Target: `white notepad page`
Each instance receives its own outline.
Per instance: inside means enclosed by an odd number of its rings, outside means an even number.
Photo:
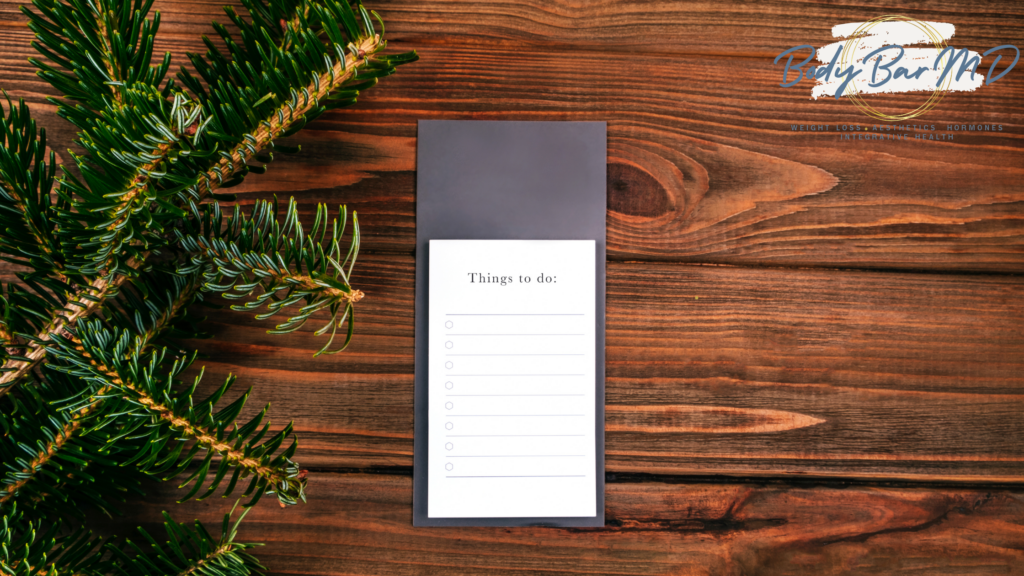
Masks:
[[[431,240],[429,247],[429,376],[428,517],[439,518],[589,517],[596,516],[595,437],[595,241],[582,240]]]

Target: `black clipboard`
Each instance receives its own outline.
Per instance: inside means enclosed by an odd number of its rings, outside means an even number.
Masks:
[[[607,131],[605,122],[449,121],[420,120],[418,124],[416,210],[415,373],[415,413],[413,525],[418,526],[519,526],[604,527],[604,493],[605,303]],[[427,380],[428,252],[430,239],[475,239],[594,240],[596,244],[595,421],[597,501],[595,517],[509,518],[429,518],[427,512],[428,384]]]

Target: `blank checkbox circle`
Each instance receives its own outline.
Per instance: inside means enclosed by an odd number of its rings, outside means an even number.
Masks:
[[[446,463],[445,468],[448,471],[452,471],[454,467],[452,463]]]
[[[451,443],[446,443],[445,448],[450,451],[451,450],[453,449],[453,444]]]
[[[448,321],[445,323],[445,327],[449,329],[453,328],[453,323],[452,321]]]
[[[448,422],[445,424],[445,428],[448,430],[452,430],[454,426],[452,422]]]
[[[447,402],[445,405],[446,409],[451,410],[453,407],[453,403],[451,402]]]
[[[447,381],[445,385],[446,389],[450,390],[453,389],[454,384],[451,381]]]
[[[445,367],[448,369],[452,369],[453,367],[453,362],[449,361],[450,362],[446,362]]]
[[[453,347],[453,342],[451,341],[446,341],[445,346],[448,349],[452,349]]]

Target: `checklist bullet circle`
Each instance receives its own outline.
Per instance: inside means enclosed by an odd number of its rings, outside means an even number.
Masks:
[[[453,448],[453,444],[451,443],[447,443],[445,446],[446,450],[452,450]]]
[[[445,405],[446,409],[447,409],[451,410],[453,407],[453,403],[451,402],[447,402]]]
[[[447,463],[445,466],[446,470],[450,471],[453,470],[453,464],[451,463]]]
[[[445,428],[448,430],[452,430],[453,428],[453,424],[452,422],[448,422],[445,424]]]
[[[448,321],[445,323],[445,327],[449,329],[453,328],[453,323],[452,321]]]
[[[453,364],[450,360],[449,362],[446,362],[445,366],[447,369],[451,369],[453,368]]]
[[[446,382],[445,387],[449,390],[453,389],[453,384],[451,381],[447,381],[449,382]]]
[[[451,349],[453,347],[453,343],[450,341],[446,341],[445,346],[447,349]]]

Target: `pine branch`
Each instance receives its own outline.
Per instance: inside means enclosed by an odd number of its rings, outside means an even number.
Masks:
[[[319,102],[346,84],[356,82],[365,83],[369,78],[357,75],[357,70],[368,63],[367,56],[385,47],[378,36],[362,40],[354,49],[355,54],[346,55],[318,76],[312,77],[306,85],[291,89],[288,99],[280,98],[281,103],[262,115],[257,125],[226,153],[221,153],[218,162],[204,173],[198,184],[188,190],[193,201],[202,200],[215,190],[227,183],[231,186],[236,185],[252,168],[245,163],[254,158],[264,149],[271,146],[276,138],[293,134],[308,122],[328,109],[354,104],[358,90],[353,89],[341,95],[336,101],[323,105]],[[182,78],[183,83],[194,87],[199,83],[185,74]],[[375,76],[373,82],[361,87],[366,89],[376,83]],[[194,57],[193,63],[201,61]],[[246,105],[244,99],[239,105]]]
[[[234,523],[230,522],[236,506],[224,517],[220,538],[215,540],[197,520],[193,527],[175,522],[167,512],[163,512],[167,541],[165,545],[161,545],[140,527],[140,531],[149,549],[129,541],[122,547],[109,546],[115,558],[123,560],[123,564],[113,566],[113,574],[120,576],[149,576],[157,574],[180,576],[204,575],[217,576],[247,576],[251,574],[261,574],[264,567],[246,551],[258,545],[235,542],[238,526],[250,509],[245,509]]]
[[[295,442],[281,452],[276,452],[293,431],[291,424],[261,443],[269,430],[269,423],[260,428],[268,407],[240,427],[234,422],[244,406],[249,392],[215,413],[214,407],[233,385],[235,378],[230,376],[216,392],[201,400],[193,397],[203,374],[195,379],[190,387],[183,387],[177,378],[195,358],[173,358],[165,371],[166,350],[141,353],[133,350],[133,341],[139,341],[127,331],[110,331],[96,321],[88,321],[78,327],[77,334],[69,337],[58,336],[58,345],[51,353],[64,362],[54,368],[90,382],[94,396],[105,398],[112,412],[132,421],[124,426],[117,438],[132,438],[137,433],[150,441],[128,463],[137,463],[143,471],[169,479],[183,473],[202,452],[206,453],[197,469],[181,486],[194,485],[182,501],[192,498],[202,489],[216,457],[220,459],[208,489],[199,499],[206,498],[215,492],[229,471],[233,471],[224,495],[231,494],[239,480],[252,477],[242,497],[252,497],[246,506],[252,506],[266,493],[274,493],[283,505],[304,501],[305,474],[291,459],[297,447]],[[181,455],[186,441],[194,442],[187,453]]]
[[[0,252],[7,255],[6,260],[33,268],[36,272],[52,272],[60,275],[63,265],[59,247],[53,237],[54,223],[50,217],[50,194],[56,165],[54,152],[47,154],[45,130],[37,128],[24,101],[20,100],[16,108],[4,91],[7,102],[6,115],[0,103],[0,231]]]
[[[6,295],[0,294],[0,356],[3,366],[0,370],[0,396],[4,395],[7,372],[30,360],[24,356],[32,336],[19,337],[19,332],[34,333],[41,318],[47,317],[53,308],[64,306],[66,292],[73,289],[64,273],[63,256],[53,233],[56,225],[52,218],[55,207],[50,198],[55,166],[54,153],[46,153],[45,131],[37,129],[23,100],[15,107],[8,97],[6,114],[0,104],[0,259],[32,268],[32,272],[21,272],[22,286],[8,285]]]
[[[165,52],[162,63],[152,66],[153,45],[160,21],[159,11],[151,21],[146,19],[153,0],[118,1],[114,0],[33,0],[37,13],[22,6],[22,12],[29,18],[29,27],[37,36],[32,44],[53,66],[33,58],[29,60],[40,70],[39,76],[51,84],[69,100],[96,112],[103,110],[111,99],[118,105],[123,104],[119,88],[125,83],[141,83],[158,87],[170,66],[170,54]]]
[[[273,139],[292,134],[324,111],[354,103],[358,92],[375,84],[378,78],[393,73],[396,65],[416,60],[415,53],[390,56],[374,56],[385,44],[374,30],[368,14],[360,6],[361,24],[347,2],[304,3],[292,18],[307,28],[267,26],[268,7],[278,4],[246,0],[253,22],[245,22],[229,10],[229,15],[242,32],[244,48],[234,44],[223,27],[219,28],[237,61],[257,65],[245,72],[225,59],[210,44],[209,63],[193,54],[193,61],[211,89],[183,70],[178,77],[202,102],[204,120],[185,125],[170,116],[183,109],[181,94],[163,117],[155,113],[156,99],[151,97],[170,60],[150,69],[147,61],[121,55],[116,71],[134,71],[132,90],[149,95],[148,111],[164,125],[177,127],[171,138],[189,144],[181,151],[164,140],[148,153],[146,163],[139,165],[140,152],[104,157],[75,158],[84,171],[98,175],[87,179],[90,187],[65,176],[59,192],[64,200],[87,210],[64,214],[62,234],[66,250],[76,255],[84,245],[103,245],[99,258],[93,255],[75,265],[77,274],[102,276],[69,296],[69,306],[77,306],[76,311],[55,310],[49,322],[27,337],[30,349],[19,358],[8,358],[0,370],[0,396],[43,358],[52,334],[73,327],[80,318],[92,316],[149,255],[148,248],[162,240],[158,233],[135,236],[133,230],[146,230],[154,221],[184,215],[175,206],[188,206],[197,215],[197,204],[217,189],[238,184],[250,171],[261,172],[266,168],[245,163],[265,151],[286,151]],[[87,108],[61,106],[58,111],[88,134],[82,144],[104,140],[99,136],[111,134],[93,110],[103,109],[107,92],[99,86],[127,86],[96,65],[92,51],[105,56],[104,46],[119,46],[109,31],[114,20],[104,19],[104,30],[77,15],[83,13],[75,0],[69,7],[54,0],[35,0],[42,15],[30,16],[41,43],[37,47],[53,61],[74,71],[74,78],[38,62],[43,75],[72,99],[84,102]],[[138,2],[130,19],[124,9],[115,12],[118,30],[140,31],[131,36],[144,45],[158,26],[158,15],[150,27],[143,18],[150,5]],[[106,178],[108,171],[122,175],[113,188]],[[176,153],[175,161],[165,166],[156,163]],[[130,128],[123,122],[111,122],[121,128]],[[219,150],[221,144],[230,144],[230,150]],[[80,41],[68,48],[67,39]],[[135,93],[121,88],[121,96]],[[160,93],[170,95],[168,85]],[[99,170],[86,170],[94,163]],[[191,119],[196,108],[188,108]],[[94,231],[105,231],[98,239]]]
[[[188,131],[203,111],[184,94],[176,93],[168,100],[155,88],[141,83],[120,89],[126,106],[109,108],[96,115],[85,111],[62,108],[59,112],[81,128],[79,144],[89,153],[85,156],[73,156],[82,174],[82,181],[65,175],[58,193],[70,200],[74,198],[74,210],[62,213],[61,239],[67,253],[74,255],[67,265],[83,276],[111,277],[116,274],[133,275],[133,267],[125,265],[132,260],[141,261],[165,243],[163,228],[186,214],[170,202],[178,189],[160,189],[157,185],[180,149],[190,147]]]
[[[90,213],[90,218],[83,218],[64,207],[61,221],[63,228],[62,235],[72,240],[65,247],[73,248],[93,236],[95,230],[112,230],[119,233],[100,243],[103,248],[68,264],[77,275],[87,277],[99,273],[99,277],[71,292],[62,306],[52,305],[49,321],[23,338],[28,342],[26,351],[20,356],[6,359],[0,369],[0,397],[45,357],[47,346],[54,334],[73,328],[79,319],[89,317],[100,311],[106,303],[130,277],[134,276],[150,254],[145,245],[122,264],[113,256],[124,247],[124,239],[137,236],[130,227],[126,232],[132,214],[149,213],[147,204],[152,198],[137,198],[153,170],[157,169],[159,159],[153,160],[137,149],[135,154],[117,153],[119,159],[128,161],[133,168],[128,177],[133,186],[120,194],[121,200],[104,222],[103,208],[111,203],[77,182],[63,181],[64,206],[73,205],[68,189],[77,191],[76,209]],[[195,120],[199,111],[178,96],[170,104],[133,91],[124,91],[135,105],[131,109],[114,112],[117,117],[134,116],[138,125],[153,129],[158,134],[170,132],[164,125],[154,125],[156,115],[150,114],[148,119],[141,118],[143,110],[141,104],[148,101],[155,109],[164,108],[172,123],[180,127]],[[101,156],[100,147],[114,144],[109,127],[91,119],[94,130],[85,134],[93,136],[82,139],[83,146],[94,150]],[[91,180],[94,188],[101,189],[102,183],[113,174],[96,172],[86,164],[81,164],[87,180]],[[171,146],[166,139],[160,146]]]
[[[294,331],[321,309],[332,315],[317,335],[349,324],[342,350],[351,339],[353,306],[363,295],[348,282],[360,245],[357,221],[346,257],[340,246],[347,214],[343,208],[328,237],[326,207],[319,207],[309,236],[299,224],[294,200],[280,223],[275,208],[261,203],[248,220],[237,209],[228,227],[221,227],[216,192],[238,184],[250,173],[263,173],[276,152],[298,151],[279,143],[325,111],[354,103],[358,94],[417,55],[383,56],[385,43],[365,8],[344,0],[242,0],[246,18],[226,9],[238,32],[213,24],[227,49],[222,53],[208,39],[205,56],[190,55],[197,78],[184,71],[167,81],[170,57],[151,62],[160,13],[147,20],[153,0],[33,0],[36,12],[25,10],[45,63],[33,59],[40,76],[59,90],[58,115],[77,127],[83,155],[70,155],[78,170],[55,181],[55,163],[23,104],[0,118],[0,258],[30,268],[0,290],[0,408],[10,408],[2,414],[0,509],[12,513],[27,505],[42,518],[60,518],[86,501],[113,513],[108,501],[134,486],[122,465],[167,479],[187,472],[185,499],[232,493],[240,481],[249,480],[243,494],[251,507],[266,493],[274,493],[282,506],[304,500],[305,474],[291,459],[296,449],[291,424],[271,435],[265,409],[247,421],[237,422],[249,393],[219,407],[235,380],[232,376],[208,398],[196,398],[199,377],[189,384],[179,380],[194,358],[167,339],[195,337],[199,331],[183,307],[210,290],[247,301],[233,309],[267,309],[258,319],[293,310],[274,332]],[[37,535],[40,520],[26,518],[0,536],[20,558],[0,566],[6,572],[33,574],[248,574],[261,567],[234,540],[227,516],[221,541],[168,519],[169,544],[146,550],[129,543],[98,553],[91,539],[63,540],[52,533]],[[157,283],[167,264],[178,267],[166,294]],[[15,382],[32,383],[5,398]],[[121,565],[105,564],[104,554],[117,558]],[[329,352],[330,340],[317,354]]]
[[[149,67],[154,36],[159,26],[159,14],[151,21],[144,19],[153,0],[110,3],[106,0],[72,0],[68,4],[56,0],[34,0],[38,14],[21,7],[37,40],[32,45],[54,64],[68,71],[63,72],[36,59],[30,59],[40,70],[39,74],[71,100],[79,102],[95,115],[112,99],[120,103],[119,84],[127,80],[157,86],[162,80],[170,66],[170,53],[165,54],[163,63],[155,67]],[[115,294],[126,278],[122,275],[89,279],[77,288],[69,287],[58,302],[52,302],[48,320],[20,342],[14,339],[15,330],[8,330],[12,338],[5,338],[5,342],[28,346],[23,354],[5,358],[0,371],[0,397],[43,359],[51,335],[73,325],[80,318],[89,316],[101,309],[104,300]],[[15,171],[2,171],[7,150],[19,150],[8,136],[0,149],[0,178],[5,184],[0,188],[14,205],[26,205],[26,212],[34,216],[33,234],[39,238],[38,245],[45,247],[43,259],[53,260],[57,278],[64,282],[63,258],[55,258],[62,250],[55,232],[57,211],[65,213],[64,224],[76,224],[75,216],[67,217],[73,203],[69,194],[60,194],[56,207],[48,204],[55,163],[51,154],[48,173],[40,156],[45,147],[42,133],[34,162],[37,172],[46,175],[46,179],[36,177],[36,186],[25,186],[17,195]],[[18,127],[23,133],[30,120],[23,102],[18,116],[11,107],[10,119],[3,125]],[[141,265],[143,259],[130,258],[124,266],[129,271]],[[30,259],[28,263],[39,273],[47,269]],[[38,198],[32,206],[25,203],[26,198]],[[26,190],[36,192],[35,196],[25,194]],[[68,106],[56,101],[64,111]],[[11,234],[14,239],[25,235]]]
[[[0,521],[0,573],[11,576],[98,576],[106,571],[97,551],[102,544],[102,540],[92,538],[87,531],[78,530],[68,534],[61,534],[67,530],[60,522],[49,522],[45,524],[42,520],[33,521],[26,518],[22,511],[13,506]]]
[[[103,494],[96,494],[95,476],[100,473],[110,475],[103,466],[111,465],[111,435],[103,428],[108,422],[102,418],[104,399],[111,391],[108,385],[89,395],[82,387],[82,383],[70,380],[65,376],[48,371],[43,379],[27,389],[21,398],[10,400],[12,408],[0,417],[0,423],[7,432],[0,442],[0,454],[8,468],[8,474],[0,484],[0,507],[28,489],[30,499],[48,506],[53,498],[59,499],[53,506],[66,506],[67,494],[85,494],[99,508],[109,514],[113,511],[104,507]],[[182,310],[196,298],[200,288],[199,276],[158,274],[140,276],[120,298],[127,299],[126,306],[134,306],[130,315],[123,309],[111,309],[108,323],[136,333],[135,350],[144,352],[180,321]],[[141,447],[129,441],[120,454],[133,453]],[[85,461],[101,466],[101,471],[78,469]],[[185,330],[182,335],[193,338],[196,332]],[[114,481],[110,485],[117,488],[122,483]],[[140,305],[140,297],[145,297],[146,305]]]
[[[278,327],[278,331],[295,330],[314,312],[328,307],[334,318],[317,333],[323,333],[329,326],[335,330],[348,319],[350,326],[345,344],[350,340],[352,332],[351,307],[361,296],[361,292],[350,288],[347,283],[358,252],[359,238],[357,219],[351,245],[343,260],[339,240],[344,236],[345,208],[341,208],[341,219],[333,222],[331,239],[326,241],[327,223],[326,206],[319,206],[311,234],[305,235],[299,222],[296,204],[292,200],[283,224],[277,221],[277,206],[266,202],[258,202],[250,218],[243,217],[238,208],[225,226],[215,208],[193,230],[216,239],[212,243],[203,235],[182,237],[182,246],[194,253],[190,268],[180,267],[176,275],[144,275],[129,284],[116,301],[125,301],[123,306],[109,308],[107,321],[138,334],[133,345],[134,353],[144,354],[165,331],[172,328],[181,311],[195,297],[200,286],[199,273],[203,274],[206,290],[232,291],[229,296],[237,298],[249,295],[257,285],[265,290],[256,300],[235,308],[245,310],[267,304],[271,315],[290,303],[303,299],[308,303],[299,314]],[[105,397],[113,392],[105,385],[86,401],[75,404],[73,416],[50,414],[49,419],[62,422],[60,428],[38,443],[42,446],[32,460],[13,472],[18,477],[0,492],[0,504],[12,497],[61,451],[65,442],[79,433],[83,425],[101,406]],[[178,335],[184,337],[197,337],[193,328]],[[287,290],[284,299],[275,298],[279,290]],[[187,429],[189,435],[202,436],[198,430]],[[50,486],[35,491],[58,492]],[[174,287],[162,296],[168,282]],[[341,306],[345,313],[338,318]],[[321,351],[328,350],[330,340]]]
[[[23,439],[14,446],[15,450],[4,450],[4,464],[10,468],[4,483],[0,485],[0,505],[6,504],[28,484],[44,465],[51,461],[73,435],[80,430],[83,422],[98,406],[98,402],[94,402],[79,410],[59,424],[55,431],[46,427],[46,419],[58,415],[43,412],[42,417],[38,415],[48,403],[37,394],[33,394],[31,399],[36,400],[34,410],[27,408],[23,401],[16,400],[9,414],[21,416],[12,425],[5,420],[4,427],[10,429],[27,421],[32,424],[30,430],[34,432],[37,427],[42,437],[34,443],[38,450],[28,461],[18,455],[17,451],[28,452],[35,447],[25,444]]]
[[[102,403],[94,400],[72,410],[62,410],[58,405],[80,394],[77,383],[60,374],[49,371],[44,379],[25,389],[20,398],[5,398],[0,415],[0,426],[6,432],[0,440],[0,460],[6,470],[0,481],[0,511],[20,501],[38,514],[43,510],[51,517],[70,515],[84,517],[81,508],[83,504],[90,504],[108,515],[115,513],[110,501],[123,501],[127,493],[139,493],[139,475],[120,467],[118,457],[129,456],[142,447],[139,441],[110,444],[111,433],[103,428]]]
[[[18,358],[10,358],[4,362],[0,376],[0,396],[4,395],[24,376],[45,357],[48,344],[52,341],[53,335],[62,332],[76,324],[79,319],[88,317],[100,309],[106,298],[115,293],[120,286],[129,278],[125,276],[119,276],[112,279],[101,278],[94,281],[73,294],[69,299],[67,306],[55,311],[51,320],[35,335],[24,335],[29,340],[28,351]]]
[[[360,240],[358,218],[353,213],[353,231],[349,249],[343,253],[340,242],[345,232],[347,209],[342,205],[338,217],[328,226],[327,206],[319,204],[312,228],[307,236],[299,220],[297,206],[293,197],[282,221],[278,219],[277,202],[258,201],[249,219],[242,217],[238,206],[226,225],[221,225],[219,214],[191,234],[178,233],[181,246],[192,254],[190,264],[179,267],[178,273],[203,272],[205,290],[220,293],[230,299],[249,298],[258,287],[263,292],[245,304],[232,306],[234,310],[248,311],[266,307],[267,312],[257,315],[256,319],[266,319],[301,302],[306,305],[269,333],[287,333],[297,330],[316,312],[327,309],[332,319],[314,333],[319,336],[330,330],[330,338],[315,355],[335,353],[345,349],[351,340],[354,327],[354,305],[364,297],[363,292],[352,287],[349,279],[358,254]],[[337,331],[347,320],[349,326],[344,343],[338,349],[328,352]]]
[[[127,539],[123,542],[109,541],[105,543],[84,530],[68,531],[66,525],[59,521],[30,520],[16,506],[9,509],[0,520],[0,574],[12,576],[99,576],[109,574],[120,576],[192,575],[241,576],[258,575],[265,568],[247,551],[260,545],[236,542],[237,530],[249,509],[244,510],[233,523],[231,519],[238,502],[223,518],[220,537],[215,539],[198,520],[190,526],[176,522],[167,512],[163,512],[166,541],[161,544],[143,529],[138,528],[143,540],[142,546]]]
[[[80,438],[87,423],[102,411],[104,401],[111,396],[117,396],[117,388],[107,384],[73,402],[66,402],[62,412],[55,412],[47,406],[60,398],[76,398],[80,395],[70,391],[73,387],[65,383],[61,393],[49,394],[49,400],[36,399],[34,413],[45,413],[44,420],[59,424],[53,431],[21,416],[23,427],[30,431],[39,428],[45,436],[32,441],[26,439],[34,435],[22,431],[20,443],[12,446],[8,451],[13,454],[26,451],[23,447],[27,442],[38,447],[29,461],[12,458],[4,461],[18,462],[18,468],[9,471],[11,478],[6,484],[0,484],[0,505],[11,499],[27,486],[34,500],[42,500],[41,494],[59,495],[62,487],[49,485],[46,477],[39,478],[38,473],[48,466],[60,466],[67,451],[64,443],[71,442],[72,452],[66,456],[78,463],[81,452],[95,451],[97,459],[102,460],[104,451],[89,442],[89,438]],[[199,294],[202,269],[198,267],[191,271],[179,271],[175,274],[147,273],[131,282],[114,302],[117,306],[107,308],[107,324],[119,327],[124,335],[130,331],[135,334],[130,354],[146,355],[154,343],[169,333],[185,338],[194,338],[200,335],[194,327],[175,328],[183,319],[181,312]],[[277,224],[268,205],[261,205],[255,219],[245,219],[238,210],[225,227],[217,213],[215,204],[197,229],[220,230],[219,234],[250,242],[265,235],[263,229],[269,224]],[[213,440],[210,435],[179,420],[172,422],[188,435],[200,439],[216,452],[229,453],[229,463],[255,467],[253,462],[230,452],[224,445]],[[124,388],[135,389],[134,383],[125,384],[109,367],[93,366]],[[149,399],[143,401],[152,412],[163,413],[160,405]],[[335,222],[335,237],[333,254],[340,254],[337,238],[343,234]],[[353,260],[358,246],[358,229],[349,255]],[[271,483],[286,480],[268,475],[266,470],[260,470]],[[274,246],[282,246],[289,241],[277,234]],[[293,204],[290,219],[297,227],[297,212]],[[59,474],[74,479],[75,469]],[[100,446],[111,440],[104,435],[99,442]],[[31,400],[37,392],[30,388],[27,393]],[[76,482],[77,490],[83,490],[83,482]],[[325,212],[317,219],[326,222]],[[204,266],[212,266],[212,261],[206,260]],[[302,239],[301,226],[296,233]],[[289,224],[286,234],[294,229]]]

